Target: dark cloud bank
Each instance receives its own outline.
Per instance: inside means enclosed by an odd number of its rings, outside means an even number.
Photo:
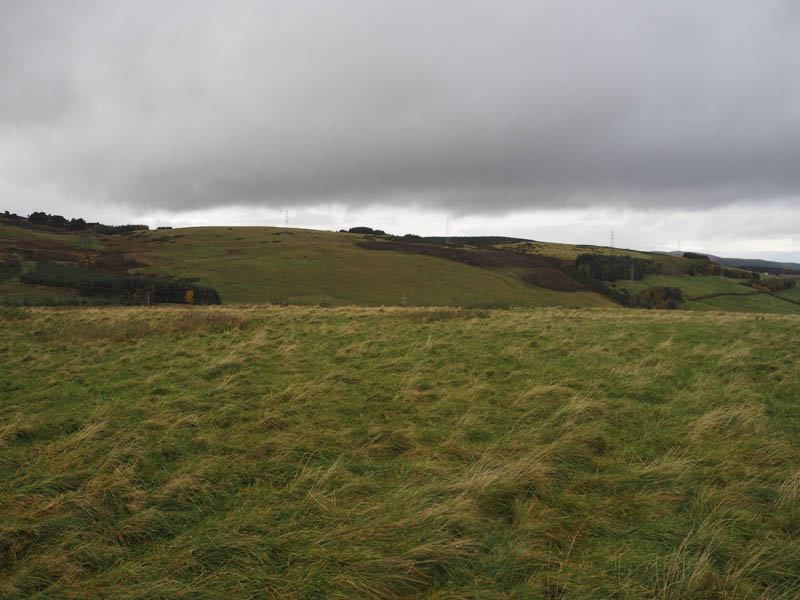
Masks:
[[[230,204],[281,206],[338,202],[355,207],[377,202],[414,202],[459,213],[500,213],[511,209],[616,204],[640,208],[707,207],[744,199],[794,198],[800,188],[800,11],[794,1],[544,1],[470,2],[466,1],[218,2],[205,1],[53,2],[0,0],[0,178],[16,189],[47,189],[64,197],[178,211]]]

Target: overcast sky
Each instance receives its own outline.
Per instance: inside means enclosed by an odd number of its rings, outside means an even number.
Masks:
[[[792,0],[493,0],[345,0],[289,1],[129,0],[0,0],[0,208],[24,214],[39,210],[112,223],[145,222],[151,225],[283,224],[287,208],[291,225],[331,229],[365,224],[398,233],[502,234],[579,243],[608,243],[613,228],[617,245],[646,249],[677,249],[800,260],[800,3]]]

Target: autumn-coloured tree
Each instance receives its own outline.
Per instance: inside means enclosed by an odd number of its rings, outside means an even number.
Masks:
[[[187,288],[184,299],[187,304],[194,304],[194,290],[191,288]]]
[[[97,253],[87,253],[84,257],[79,263],[80,266],[91,269],[96,266]]]

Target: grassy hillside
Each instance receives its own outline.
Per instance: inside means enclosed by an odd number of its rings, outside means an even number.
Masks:
[[[722,296],[695,301],[684,302],[680,307],[691,310],[715,310],[741,312],[755,313],[800,314],[800,305],[784,301],[777,297],[768,294],[760,293],[755,295],[741,296]]]
[[[682,290],[684,298],[690,299],[715,294],[737,294],[744,295],[756,293],[753,288],[741,284],[743,280],[717,276],[662,275],[648,275],[637,281],[621,280],[611,284],[618,289],[626,289],[632,294],[636,294],[650,287],[659,286],[676,287]]]
[[[354,245],[363,236],[322,231],[260,227],[206,227],[144,233],[126,237],[115,244],[149,266],[138,269],[140,273],[200,278],[200,283],[217,288],[226,303],[275,303],[353,305],[398,305],[405,298],[408,305],[455,305],[508,304],[518,306],[613,306],[612,302],[589,292],[561,292],[534,287],[523,282],[510,272],[483,269],[434,257],[365,250]]]
[[[519,306],[610,307],[619,305],[598,294],[586,291],[558,291],[537,286],[560,287],[553,278],[554,262],[571,260],[580,254],[627,255],[654,261],[660,273],[634,282],[623,280],[611,284],[614,289],[627,291],[631,297],[655,285],[682,289],[685,309],[800,314],[800,306],[763,294],[745,298],[755,290],[740,284],[742,280],[718,276],[690,276],[680,273],[707,263],[673,256],[592,246],[508,241],[495,244],[499,238],[477,238],[471,247],[466,237],[451,245],[392,242],[392,250],[368,249],[370,236],[311,230],[258,227],[208,227],[134,232],[127,235],[104,235],[88,232],[67,233],[43,228],[19,227],[0,223],[0,302],[56,303],[75,300],[79,290],[22,284],[19,276],[34,269],[40,260],[112,270],[114,275],[180,279],[216,289],[226,304],[267,304],[391,306],[449,306],[478,307]],[[4,273],[3,260],[21,260],[19,272]],[[106,298],[80,298],[81,303],[114,302]],[[702,298],[713,294],[738,294],[741,298]],[[484,261],[464,261],[464,255],[483,255]],[[372,248],[390,247],[384,239]],[[544,266],[544,273],[533,274]],[[525,253],[537,258],[517,256]]]
[[[800,288],[795,288],[782,290],[777,293],[778,296],[790,299],[796,301],[800,301]]]
[[[653,259],[664,258],[664,255],[633,250],[582,244],[571,244],[537,241],[497,244],[498,248],[510,249],[519,252],[544,256],[551,256],[563,259],[575,259],[578,255],[589,253],[608,255],[627,255],[637,258]],[[676,257],[667,257],[667,260]]]
[[[506,311],[430,309],[196,308],[0,309],[0,597],[7,598],[552,598],[796,598],[800,593],[800,374],[795,361],[800,328],[798,317],[651,311],[537,309]]]
[[[688,310],[713,311],[711,310],[757,313],[800,314],[800,304],[790,303],[742,284],[743,280],[717,276],[661,275],[648,275],[637,281],[620,280],[611,284],[613,288],[635,294],[654,286],[676,287],[681,289],[684,300],[679,307]],[[781,291],[777,296],[800,300],[800,288]]]
[[[669,275],[679,275],[686,272],[687,261],[696,264],[706,264],[701,260],[691,259],[660,253],[582,244],[568,244],[536,241],[500,244],[496,247],[526,254],[553,257],[564,260],[575,260],[579,255],[588,254],[618,256],[628,256],[652,261],[660,266],[662,273]]]
[[[104,252],[122,252],[126,259],[142,265],[131,270],[132,274],[191,279],[217,289],[225,303],[267,304],[272,303],[344,305],[399,305],[443,305],[462,306],[487,305],[595,307],[614,306],[613,302],[591,292],[563,292],[538,288],[520,280],[516,272],[480,268],[435,257],[371,251],[356,247],[353,243],[363,236],[320,231],[259,227],[211,227],[139,232],[129,235],[56,234],[0,225],[0,248],[28,248],[25,269],[33,269],[37,256],[59,257],[69,261],[94,260]],[[13,300],[25,297],[35,299],[74,295],[73,290],[39,289],[20,283],[18,277],[0,281],[0,295]]]

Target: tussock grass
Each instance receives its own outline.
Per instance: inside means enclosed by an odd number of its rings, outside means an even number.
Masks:
[[[793,598],[800,595],[800,404],[800,375],[795,359],[800,320],[789,315],[757,320],[747,314],[552,309],[518,310],[311,307],[187,308],[117,308],[27,309],[23,318],[3,318],[0,349],[0,598],[201,598]]]
[[[37,333],[44,339],[53,340],[59,338],[80,338],[89,343],[96,342],[114,343],[128,341],[137,341],[149,336],[172,336],[198,334],[216,334],[247,326],[246,313],[224,309],[210,310],[198,306],[187,309],[175,308],[151,314],[139,309],[121,308],[114,308],[98,311],[91,309],[77,310],[76,314],[81,316],[77,319],[66,322],[62,320],[51,320]]]

